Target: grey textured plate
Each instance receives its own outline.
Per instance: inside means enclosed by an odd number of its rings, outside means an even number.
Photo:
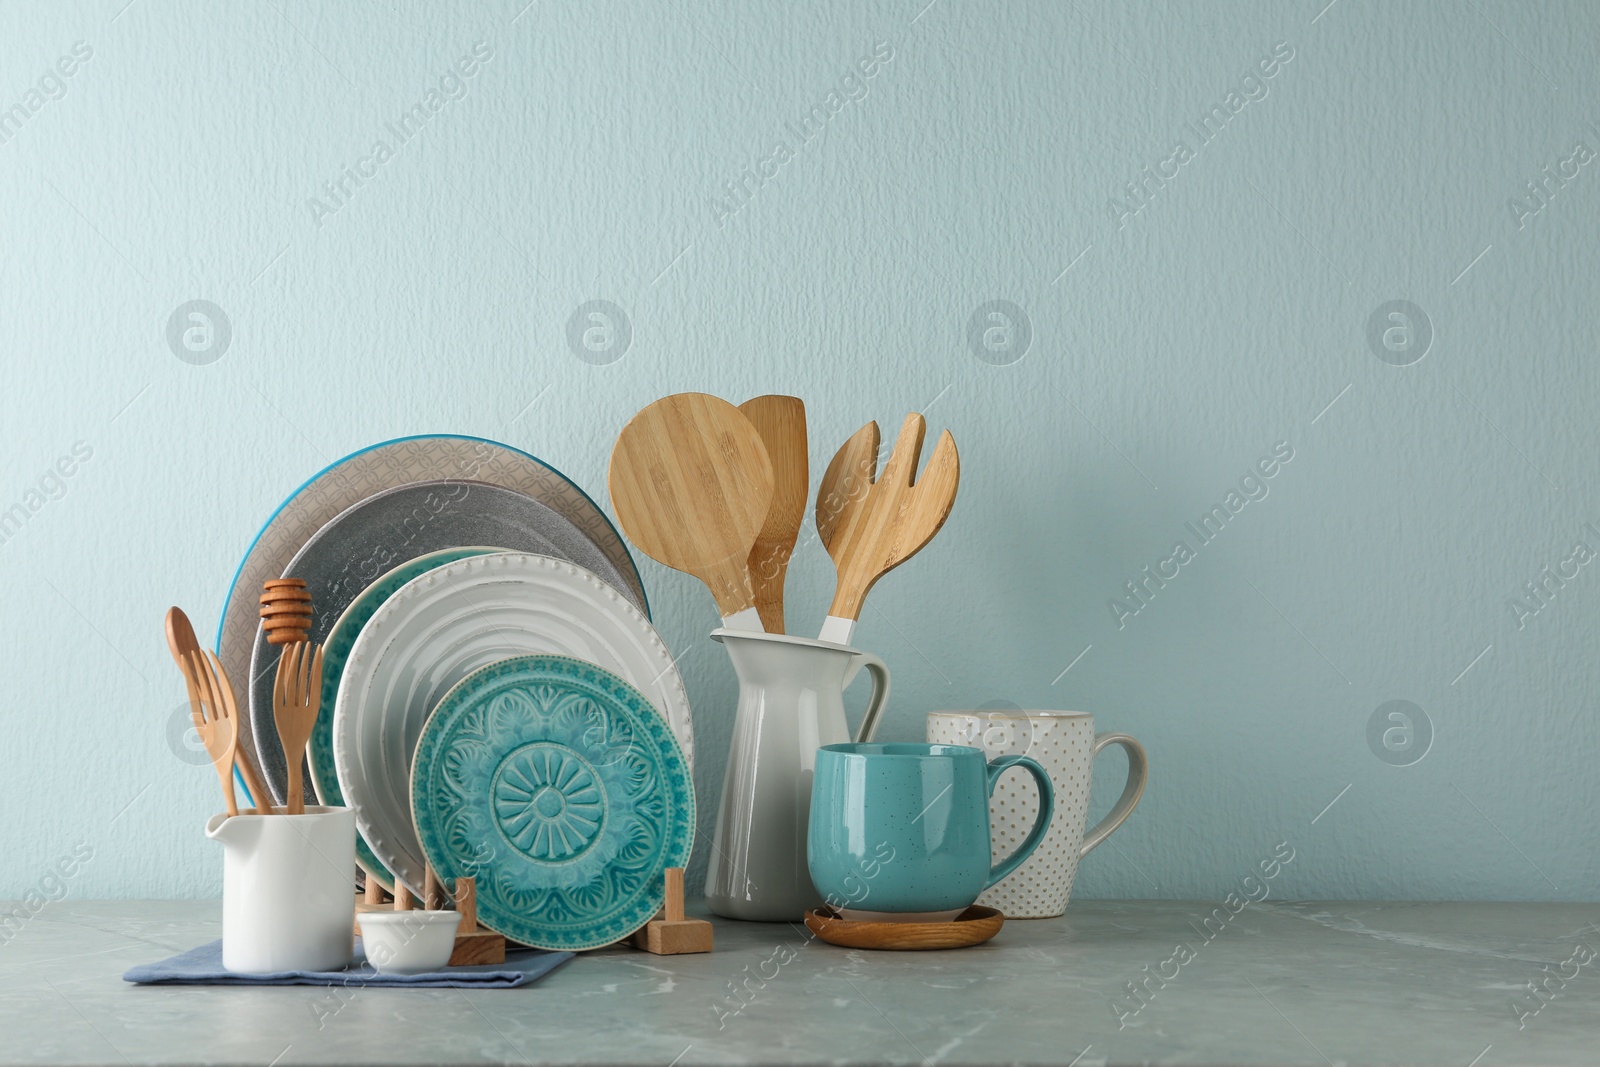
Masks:
[[[504,443],[454,434],[425,434],[381,442],[345,456],[317,472],[280,504],[253,539],[231,582],[216,636],[216,651],[226,672],[240,686],[249,680],[251,655],[259,628],[258,601],[264,580],[279,577],[292,558],[321,527],[346,509],[379,492],[401,486],[441,479],[487,482],[520,492],[556,510],[583,531],[628,579],[634,592],[628,596],[635,604],[644,604],[645,593],[629,550],[598,504],[557,470],[541,460]],[[240,744],[259,762],[252,729],[241,730]]]
[[[643,611],[638,592],[608,557],[570,520],[521,492],[483,482],[449,479],[416,483],[383,491],[351,506],[324,525],[289,562],[282,575],[306,580],[314,611],[310,640],[323,642],[341,615],[363,590],[394,567],[433,551],[475,544],[551,556],[590,570]],[[278,800],[284,799],[287,782],[286,767],[273,716],[272,689],[280,648],[269,644],[258,627],[251,659],[249,695],[251,727],[257,742],[263,776]],[[309,775],[305,776],[308,803],[312,802]],[[335,709],[324,705],[320,714],[331,716]]]

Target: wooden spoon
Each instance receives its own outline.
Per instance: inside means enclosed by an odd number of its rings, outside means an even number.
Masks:
[[[913,485],[925,432],[925,422],[921,414],[907,415],[889,460],[878,478],[870,477],[876,468],[876,447],[872,449],[865,471],[870,483],[857,497],[846,496],[837,516],[824,523],[819,511],[819,533],[835,563],[838,578],[835,595],[819,639],[848,645],[867,593],[880,577],[918,552],[939,531],[952,508],[959,482],[959,458],[952,436],[944,431],[921,477]],[[856,433],[836,455],[828,470],[861,462],[866,443],[877,443],[876,424]]]
[[[783,597],[787,566],[803,522],[809,491],[808,449],[804,403],[797,397],[766,394],[747,401],[738,407],[750,420],[763,441],[774,472],[775,489],[768,515],[749,557],[749,569],[754,586],[756,606],[765,630],[770,633],[785,633]]]
[[[774,471],[759,433],[738,407],[702,393],[681,393],[658,400],[640,411],[621,431],[611,457],[607,478],[614,508],[624,531],[640,550],[664,565],[696,576],[710,588],[726,627],[758,631],[762,628],[747,562],[764,525],[774,494]]]
[[[166,636],[170,654],[179,666],[183,668],[185,656],[189,653],[199,651],[200,647],[191,623],[187,616],[180,608],[174,606],[169,608],[165,618]]]
[[[186,683],[190,682],[188,660],[189,654],[201,655],[201,649],[190,621],[182,610],[173,605],[166,614],[166,633],[169,651],[185,677]],[[234,755],[234,766],[238,769],[257,814],[270,814],[270,795],[255,766],[243,738],[248,726],[243,718],[237,718],[236,729],[240,736]],[[198,716],[200,712],[192,682],[190,688],[191,714]]]

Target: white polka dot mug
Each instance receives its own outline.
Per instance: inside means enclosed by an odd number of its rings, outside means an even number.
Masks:
[[[1046,837],[1031,857],[1005,879],[983,893],[977,903],[1000,910],[1007,918],[1048,918],[1064,914],[1080,859],[1103,841],[1133,812],[1145,788],[1148,764],[1142,745],[1128,734],[1095,733],[1093,716],[1087,713],[1051,711],[978,711],[934,711],[927,715],[926,740],[931,743],[965,745],[982,749],[989,760],[1002,755],[1028,755],[1044,766],[1054,785],[1056,811]],[[1034,823],[1039,803],[1039,791],[1029,775],[1007,774],[998,784],[990,799],[991,837],[995,863],[1015,851]],[[1128,756],[1128,777],[1118,801],[1104,819],[1086,833],[1093,759],[1105,746],[1121,744]]]

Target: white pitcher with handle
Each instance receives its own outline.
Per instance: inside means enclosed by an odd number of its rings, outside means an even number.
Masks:
[[[206,825],[207,836],[224,846],[224,873],[222,963],[227,970],[238,973],[270,973],[288,971],[327,971],[343,969],[351,962],[354,932],[355,820],[350,808],[307,805],[304,814],[288,815],[281,806],[268,815],[214,815]]]
[[[843,705],[843,691],[864,666],[874,685],[855,741],[870,741],[889,694],[889,672],[883,659],[850,646],[785,635],[719,628],[710,635],[727,649],[741,686],[706,886],[707,904],[715,914],[728,918],[758,921],[796,921],[823,900],[812,884],[806,859],[811,790],[817,750],[824,745],[851,742]]]

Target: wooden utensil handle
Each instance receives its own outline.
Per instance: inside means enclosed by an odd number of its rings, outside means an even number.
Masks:
[[[290,815],[297,815],[304,814],[304,801],[302,767],[298,762],[290,761],[287,768],[288,778],[288,786],[286,800],[286,813]]]
[[[224,754],[221,762],[214,764],[215,769],[221,782],[225,795],[226,811],[230,817],[239,815],[231,767],[225,767],[226,758]]]
[[[249,752],[241,743],[235,755],[235,764],[244,780],[245,785],[255,805],[253,810],[255,814],[271,814],[273,810],[273,797],[261,777]]]

